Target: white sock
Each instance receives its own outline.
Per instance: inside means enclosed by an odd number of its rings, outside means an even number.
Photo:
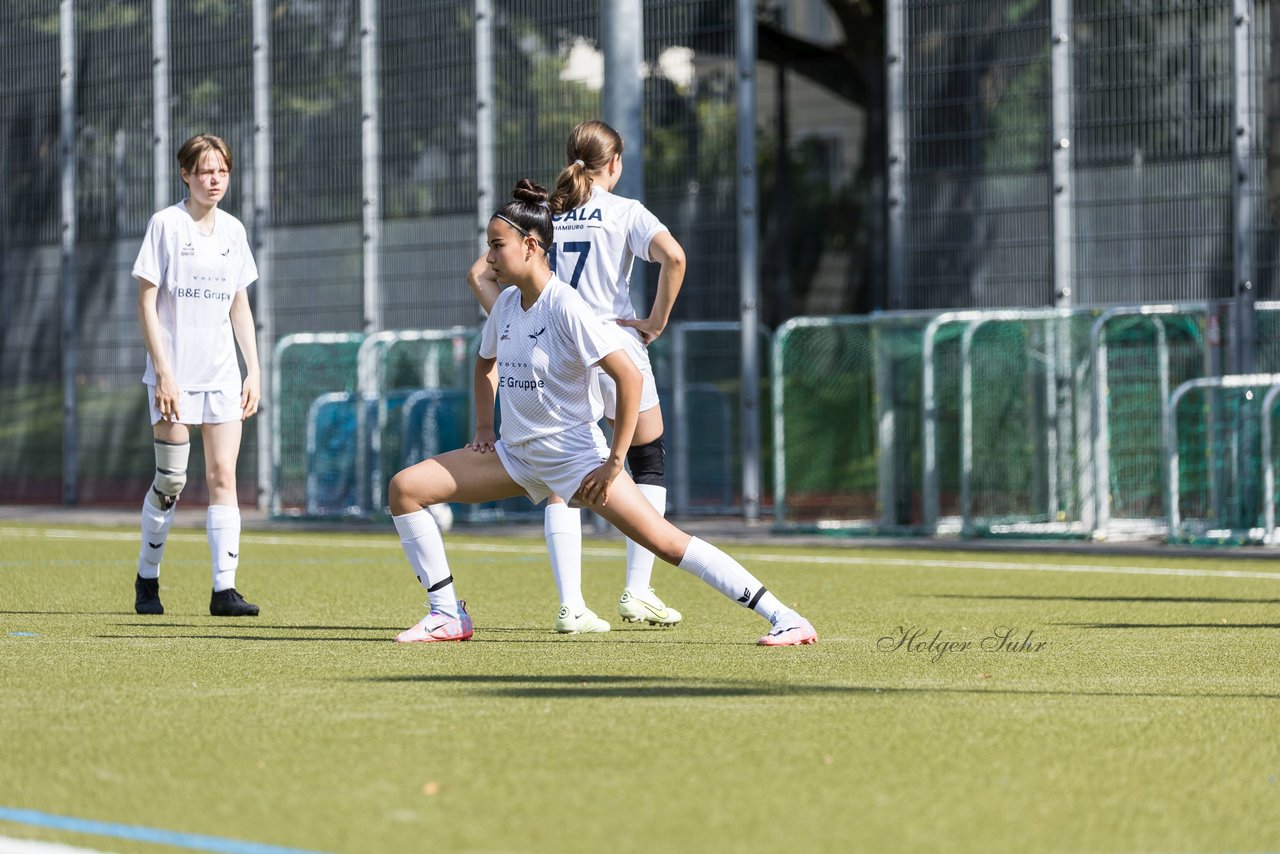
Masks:
[[[581,510],[561,503],[548,503],[544,515],[544,534],[551,566],[561,603],[576,611],[586,607],[581,588],[581,551],[582,545]]]
[[[655,557],[653,553],[628,538],[626,544],[626,588],[641,593],[646,592],[651,586],[651,580]],[[637,484],[637,488],[659,515],[665,516],[667,491],[665,487],[651,484]]]
[[[400,538],[402,547],[421,585],[427,590],[430,610],[456,619],[460,617],[458,603],[439,528],[431,513],[424,509],[408,514],[392,518]]]
[[[694,537],[691,540],[679,567],[704,581],[727,597],[754,611],[772,622],[776,614],[786,610],[780,601],[764,587],[762,583],[734,559],[713,545]]]
[[[176,510],[176,504],[171,505],[167,510],[160,507],[158,497],[149,489],[142,508],[141,517],[142,540],[138,562],[138,575],[144,578],[158,578],[161,562]]]
[[[240,512],[237,506],[209,505],[207,515],[207,536],[212,559],[213,590],[216,592],[234,588],[240,548],[241,521]]]

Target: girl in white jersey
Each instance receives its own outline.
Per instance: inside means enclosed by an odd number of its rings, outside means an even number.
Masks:
[[[683,250],[667,228],[639,202],[611,193],[621,176],[623,140],[611,126],[595,120],[581,123],[571,130],[566,145],[567,161],[548,200],[556,233],[549,258],[553,270],[574,288],[598,317],[625,330],[624,346],[642,375],[643,386],[639,419],[627,459],[630,474],[642,494],[660,515],[666,511],[664,426],[656,386],[646,347],[663,332],[684,279],[685,261]],[[581,592],[581,512],[554,495],[545,510],[544,532],[562,606],[555,625],[559,631],[609,631],[608,623],[600,619],[583,625],[572,617],[584,605]],[[671,627],[682,619],[680,612],[664,604],[650,584],[655,555],[628,538],[626,556],[626,582],[617,608],[623,620]],[[660,264],[657,291],[648,318],[638,318],[629,292],[629,279],[635,258]],[[468,283],[485,310],[490,312],[502,287],[482,255],[468,275]],[[615,383],[606,372],[597,371],[593,393],[602,396],[604,416],[613,422],[617,407]]]
[[[232,166],[231,151],[221,138],[203,133],[187,140],[176,153],[181,176],[188,189],[188,198],[152,215],[132,272],[139,284],[138,306],[147,359],[144,381],[148,386],[157,471],[142,508],[142,541],[135,584],[135,608],[139,614],[164,614],[158,583],[160,565],[179,496],[186,482],[191,425],[200,425],[204,444],[209,502],[206,523],[212,562],[212,616],[257,616],[259,607],[245,601],[234,586],[239,553],[240,525],[236,485],[236,467],[244,420],[256,413],[261,394],[254,324],[246,289],[258,276],[242,223],[217,207],[226,192]],[[233,337],[243,355],[248,375],[241,379]]]
[[[740,564],[717,548],[674,527],[657,512],[622,468],[637,425],[643,382],[615,326],[600,319],[573,288],[551,272],[547,257],[553,233],[545,189],[522,179],[513,194],[515,200],[499,209],[488,224],[486,262],[499,279],[512,285],[497,297],[483,329],[475,369],[476,435],[465,448],[440,455],[399,472],[390,482],[389,495],[394,523],[412,568],[429,595],[430,611],[422,620],[395,638],[400,642],[429,642],[470,639],[474,628],[464,602],[457,600],[438,525],[425,507],[442,502],[482,503],[525,494],[536,503],[553,494],[570,496],[597,512],[627,536],[771,621],[773,628],[758,642],[769,647],[815,643],[817,634],[807,620],[786,607]],[[598,397],[590,393],[597,367],[616,384],[616,405],[612,442],[607,444],[597,424],[603,409]],[[502,438],[495,435],[494,404],[499,393],[502,401]],[[594,616],[584,607],[574,618],[585,621]]]

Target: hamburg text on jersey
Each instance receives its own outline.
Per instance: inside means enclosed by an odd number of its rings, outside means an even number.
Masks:
[[[636,313],[631,301],[629,279],[635,257],[649,261],[648,248],[654,236],[668,229],[639,202],[594,187],[591,198],[580,207],[553,216],[555,236],[549,259],[558,277],[573,286],[597,316],[607,320],[635,318]]]

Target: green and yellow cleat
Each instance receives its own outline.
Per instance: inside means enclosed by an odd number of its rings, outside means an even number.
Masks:
[[[561,607],[555,625],[555,632],[568,634],[589,633],[602,633],[610,631],[610,624],[597,616],[594,612],[584,606],[576,614],[566,605]]]
[[[642,592],[628,588],[623,591],[618,604],[619,613],[624,622],[643,623],[664,627],[674,626],[682,620],[682,613],[665,605],[652,588]]]

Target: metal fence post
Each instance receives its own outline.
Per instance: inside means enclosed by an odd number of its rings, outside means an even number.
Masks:
[[[76,264],[76,246],[78,231],[77,204],[76,100],[77,72],[75,9],[74,0],[61,0],[59,8],[60,38],[60,81],[59,100],[61,244],[60,248],[61,298],[60,336],[62,345],[62,381],[63,425],[62,448],[62,495],[64,504],[75,505],[78,499],[78,403],[76,381],[78,370],[78,294]]]
[[[378,0],[360,0],[361,27],[360,60],[361,95],[362,215],[362,282],[363,328],[367,335],[373,336],[382,331],[380,282],[381,220],[380,182],[381,178],[379,108],[378,29]],[[368,438],[372,429],[365,397],[364,375],[362,370],[357,406],[358,439],[360,443],[357,459],[364,464],[357,466],[359,504],[366,512],[374,510],[376,490],[372,482],[373,461],[369,457]]]
[[[479,248],[482,252],[487,245],[486,234],[487,224],[495,207],[493,203],[495,160],[495,138],[493,100],[494,96],[493,77],[493,17],[492,0],[475,0],[475,53],[477,230]]]
[[[1260,189],[1254,176],[1253,145],[1256,136],[1254,101],[1254,73],[1264,71],[1254,65],[1252,11],[1260,6],[1248,0],[1232,0],[1234,31],[1232,56],[1234,129],[1232,150],[1233,182],[1233,274],[1234,288],[1232,360],[1234,373],[1248,374],[1256,369],[1257,332],[1256,317],[1253,308],[1255,297],[1254,283],[1258,272],[1255,265],[1255,209]],[[1238,484],[1256,483],[1260,473],[1247,460],[1247,455],[1243,454],[1236,460]],[[1252,420],[1245,420],[1238,425],[1243,443],[1250,444],[1258,438]],[[1255,492],[1242,488],[1235,493],[1244,502]],[[1247,515],[1252,508],[1241,506],[1239,510]]]
[[[271,249],[270,245],[271,211],[272,144],[271,119],[272,106],[271,93],[270,11],[267,0],[253,0],[253,147],[252,226],[253,252],[259,275],[255,296],[260,375],[264,380],[272,376],[272,360],[274,356],[274,320],[271,293]],[[266,511],[277,504],[274,488],[276,463],[270,421],[259,413],[256,426],[257,449],[258,507]],[[279,406],[279,400],[268,399],[265,405],[273,410]]]
[[[1053,229],[1054,249],[1053,262],[1054,306],[1068,309],[1073,303],[1074,239],[1071,134],[1072,102],[1071,43],[1072,9],[1070,0],[1051,0],[1051,63],[1052,133]]]
[[[169,34],[168,0],[152,0],[153,91],[152,95],[153,117],[153,211],[159,211],[172,204],[172,180],[170,126]]]
[[[1234,129],[1232,156],[1234,180],[1232,184],[1234,213],[1233,232],[1233,266],[1235,289],[1232,372],[1249,374],[1254,368],[1256,344],[1256,322],[1253,309],[1255,269],[1254,246],[1254,210],[1257,193],[1251,160],[1251,149],[1256,135],[1252,75],[1254,71],[1251,48],[1253,40],[1251,13],[1254,5],[1250,0],[1233,0],[1232,7],[1234,26],[1233,49],[1232,53]]]
[[[1074,98],[1072,75],[1072,0],[1050,0],[1052,153],[1051,160],[1053,251],[1053,303],[1057,308],[1070,309],[1075,305],[1074,275],[1075,213],[1073,201],[1073,174],[1071,141]],[[1053,396],[1055,416],[1048,429],[1056,457],[1053,462],[1058,467],[1051,473],[1055,485],[1071,483],[1074,478],[1069,454],[1060,452],[1074,446],[1078,458],[1086,458],[1087,437],[1079,436],[1072,445],[1073,427],[1072,411],[1078,386],[1074,382],[1071,367],[1071,323],[1070,319],[1063,321],[1048,321],[1051,325],[1063,327],[1065,334],[1054,335],[1054,359],[1053,386],[1048,391]]]
[[[607,0],[601,5],[600,30],[604,59],[604,74],[601,108],[604,120],[619,132],[624,141],[623,171],[615,190],[618,194],[644,202],[644,139],[642,115],[643,13],[641,0]],[[633,276],[630,283],[630,298],[639,317],[648,317],[648,299],[644,277]]]
[[[885,7],[886,33],[886,97],[887,159],[887,260],[888,308],[899,309],[906,307],[905,234],[906,180],[905,115],[904,101],[905,85],[905,12],[902,0],[890,0]]]
[[[742,381],[741,418],[743,510],[745,521],[752,522],[759,520],[761,474],[759,355],[757,202],[758,192],[755,165],[755,97],[756,27],[754,3],[749,0],[736,0],[737,78],[738,247],[741,323]]]
[[[643,13],[641,0],[607,0],[601,7],[600,31],[604,57],[604,76],[601,107],[604,120],[617,130],[624,140],[623,171],[615,192],[644,202],[644,140],[642,115]],[[633,300],[644,302],[643,288],[632,287]]]
[[[362,176],[362,274],[364,331],[368,334],[381,330],[380,256],[382,240],[381,227],[381,156],[379,106],[378,16],[379,0],[360,0],[361,29],[360,58],[362,127],[361,138]]]
[[[906,308],[906,223],[906,112],[905,108],[906,34],[904,0],[890,0],[884,7],[884,107],[886,130],[888,134],[888,190],[886,200],[888,210],[886,215],[888,251],[887,263],[888,293],[888,308],[897,310]]]

